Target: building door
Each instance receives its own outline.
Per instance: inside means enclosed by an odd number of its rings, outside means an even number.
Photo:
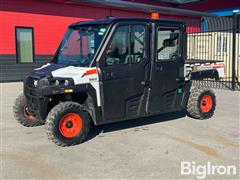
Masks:
[[[149,60],[148,57],[149,46],[148,41],[148,26],[144,24],[122,24],[117,26],[109,42],[101,59],[102,67],[101,66],[102,75],[100,85],[101,83],[101,96],[103,104],[102,109],[104,116],[105,121],[121,120],[127,118],[139,116],[144,113],[147,91],[144,91],[146,87],[141,84],[142,81],[146,80],[147,76]]]
[[[34,55],[33,40],[33,28],[17,27],[16,28],[16,50],[17,62],[20,63],[33,63],[34,59]]]

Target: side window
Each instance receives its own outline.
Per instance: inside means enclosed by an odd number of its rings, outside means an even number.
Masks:
[[[125,26],[119,26],[116,30],[111,41],[106,50],[105,58],[106,60],[106,65],[109,66],[117,64],[128,64],[129,56],[129,26],[127,25]]]
[[[179,45],[180,31],[177,29],[158,29],[157,36],[157,60],[174,60],[179,53]]]
[[[143,25],[133,25],[131,31],[131,63],[138,63],[143,60],[144,57],[146,52],[145,53],[146,41],[146,27]]]

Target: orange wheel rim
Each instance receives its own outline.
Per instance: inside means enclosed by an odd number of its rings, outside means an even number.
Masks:
[[[210,95],[206,95],[202,97],[200,103],[200,107],[201,111],[205,113],[210,111],[212,108],[213,103],[212,99]]]
[[[32,120],[36,120],[36,117],[29,112],[27,104],[23,107],[23,113],[25,117],[29,120],[34,121]]]
[[[78,114],[74,113],[67,113],[60,121],[59,126],[59,130],[62,135],[67,138],[72,138],[79,134],[82,128],[82,120],[80,116]]]

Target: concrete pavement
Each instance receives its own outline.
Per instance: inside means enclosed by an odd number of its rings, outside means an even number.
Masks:
[[[0,83],[1,127],[1,178],[6,179],[107,179],[148,179],[152,178],[161,179],[175,179],[196,178],[196,175],[181,175],[180,162],[185,161],[194,162],[198,165],[203,165],[209,162],[215,165],[234,165],[239,169],[239,97],[240,93],[221,90],[216,90],[217,102],[217,107],[214,118],[207,120],[197,120],[186,117],[179,117],[176,115],[164,115],[101,126],[93,128],[88,140],[82,144],[70,147],[58,147],[47,139],[46,132],[44,126],[31,128],[24,127],[17,123],[13,116],[12,109],[13,101],[22,90],[22,83]],[[210,175],[206,178],[215,179],[219,178],[224,179],[239,179],[239,175]]]

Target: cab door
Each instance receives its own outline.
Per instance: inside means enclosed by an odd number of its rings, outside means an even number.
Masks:
[[[100,70],[101,68],[100,83],[101,97],[103,117],[105,121],[117,121],[140,116],[145,113],[146,97],[147,93],[146,86],[142,85],[143,81],[147,80],[149,71],[149,43],[148,39],[149,34],[148,25],[144,23],[120,23],[115,26],[110,39],[100,60]]]
[[[156,28],[155,35],[155,46],[156,46],[152,52],[154,56],[151,74],[150,80],[151,84],[151,88],[149,92],[148,107],[148,113],[151,114],[161,113],[174,111],[178,109],[181,103],[182,91],[177,89],[181,86],[179,83],[179,79],[183,70],[184,65],[183,54],[183,46],[180,44],[183,44],[183,25],[175,26],[170,25],[166,24],[162,25],[163,24],[158,24]]]

